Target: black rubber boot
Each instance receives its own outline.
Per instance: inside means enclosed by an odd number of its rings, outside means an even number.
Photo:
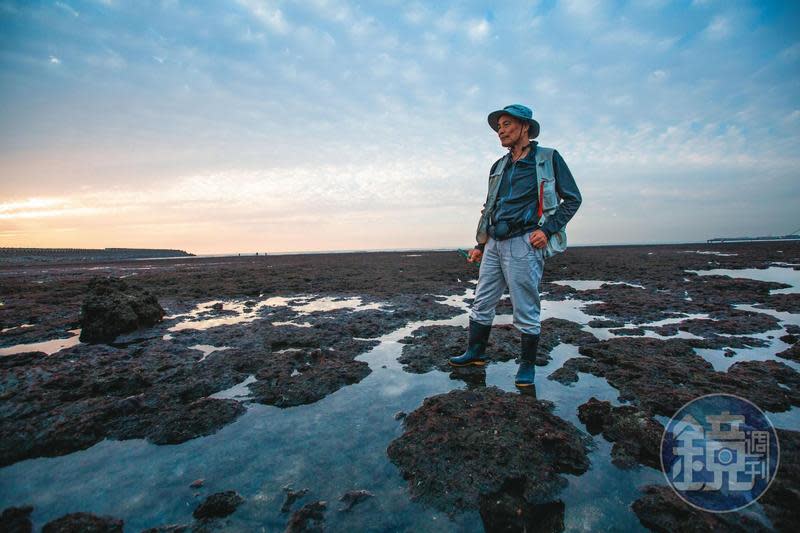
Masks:
[[[482,366],[487,364],[487,360],[484,355],[491,330],[491,325],[484,325],[474,321],[470,320],[468,347],[464,354],[449,358],[449,364],[456,367],[471,366]]]
[[[521,338],[521,362],[515,380],[515,385],[519,388],[525,388],[534,386],[535,368],[535,362],[537,354],[539,335],[535,335],[522,333]]]

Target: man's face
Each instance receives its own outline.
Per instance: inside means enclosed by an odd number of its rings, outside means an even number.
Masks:
[[[527,131],[521,121],[509,115],[501,115],[498,121],[498,136],[503,147],[511,147],[520,141],[523,136],[527,135]]]

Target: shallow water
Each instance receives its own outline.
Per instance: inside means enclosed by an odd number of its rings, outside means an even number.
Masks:
[[[765,269],[757,269],[753,268],[743,269],[721,269],[699,270],[687,270],[686,272],[694,273],[703,276],[713,275],[749,279],[768,282],[776,282],[786,284],[792,286],[787,288],[770,290],[770,294],[785,294],[800,293],[800,270],[795,270],[791,268],[776,266],[772,266]]]
[[[20,344],[4,348],[0,348],[0,356],[4,356],[28,352],[43,352],[50,355],[63,349],[71,347],[80,344],[79,338],[81,329],[76,329],[67,331],[73,335],[71,337],[26,344]]]
[[[191,513],[203,497],[221,490],[237,490],[246,501],[228,520],[232,527],[244,530],[283,530],[289,515],[278,512],[284,500],[283,486],[311,489],[293,508],[318,499],[329,502],[324,526],[331,530],[386,531],[483,531],[479,514],[473,510],[452,517],[410,500],[407,484],[385,454],[388,444],[403,433],[402,421],[395,420],[395,413],[415,411],[427,397],[466,386],[438,369],[422,375],[404,372],[397,360],[403,346],[398,341],[423,325],[468,325],[466,298],[472,298],[472,288],[461,295],[447,297],[444,301],[465,311],[452,319],[415,322],[381,337],[376,347],[357,358],[369,363],[372,373],[360,382],[338,391],[313,404],[282,409],[249,402],[248,384],[254,382],[254,376],[211,397],[236,399],[247,404],[247,413],[214,434],[177,445],[157,446],[142,440],[103,441],[90,448],[64,456],[23,461],[0,470],[0,507],[34,504],[33,522],[36,527],[69,512],[84,511],[124,518],[127,530],[192,521]],[[569,484],[558,497],[566,506],[565,523],[567,531],[603,530],[636,531],[643,529],[630,507],[644,484],[665,484],[662,472],[645,467],[624,471],[611,464],[611,445],[601,436],[594,436],[590,470],[581,476],[565,476]],[[619,405],[618,392],[605,379],[581,373],[578,382],[567,386],[546,378],[569,358],[579,356],[577,347],[564,343],[553,349],[549,365],[536,368],[536,397],[554,402],[557,415],[585,430],[577,415],[577,407],[592,397]],[[556,317],[576,321],[603,339],[615,336],[605,330],[584,325],[598,316],[587,315],[582,308],[592,302],[577,300],[543,301],[543,318]],[[511,361],[487,366],[486,383],[514,392],[513,380],[517,365]],[[338,497],[352,489],[366,489],[375,495],[347,513],[338,512]],[[800,408],[769,416],[778,427],[800,429]],[[313,296],[279,300],[262,300],[255,306],[286,305],[297,311],[310,304]],[[206,302],[181,318],[190,322],[215,302]],[[264,319],[241,304],[240,314],[248,320]],[[194,345],[208,357],[225,347]],[[647,324],[653,326],[679,322],[693,317],[688,315]],[[364,307],[359,300],[339,300],[355,312]],[[202,489],[190,489],[189,484],[200,477],[206,481]],[[732,361],[747,359],[749,350],[738,350]],[[771,357],[784,344],[776,340],[767,352]],[[511,315],[498,315],[495,323],[512,323]],[[322,304],[340,310],[332,299]]]
[[[372,303],[364,304],[359,297],[341,298],[306,296],[289,297],[271,297],[253,300],[213,300],[197,304],[194,309],[186,313],[163,317],[167,320],[179,320],[176,324],[170,327],[169,331],[175,332],[189,329],[202,330],[220,326],[247,323],[263,318],[261,312],[268,308],[290,308],[301,315],[307,315],[314,312],[325,312],[345,309],[355,312],[366,310],[383,310],[383,305],[379,303]],[[289,321],[274,324],[288,324],[306,326]],[[214,305],[223,307],[218,310],[213,309]]]
[[[224,346],[222,347],[218,347],[210,345],[206,345],[196,344],[187,348],[199,351],[203,354],[202,358],[197,361],[198,363],[203,361],[211,355],[216,352],[231,349],[231,347]]]
[[[22,325],[12,327],[4,328],[0,331],[0,333],[4,333],[15,330],[20,329],[24,329],[34,327],[36,326],[33,324],[20,324]]]
[[[651,322],[641,323],[626,323],[622,326],[609,328],[605,328],[593,327],[586,325],[586,322],[580,322],[584,325],[582,329],[593,334],[599,339],[604,340],[617,337],[623,337],[627,335],[616,334],[611,331],[620,328],[643,328],[658,327],[668,325],[679,324],[687,320],[708,318],[708,314],[693,314],[679,313],[680,316],[672,317]],[[685,331],[679,331],[674,335],[662,335],[655,332],[645,329],[644,334],[637,336],[661,339],[700,339],[701,337]],[[589,318],[604,318],[593,316]]]
[[[738,253],[727,253],[716,251],[712,251],[691,250],[679,251],[679,253],[693,253],[707,255],[713,255],[721,257],[727,257],[738,256]]]
[[[477,512],[462,513],[451,519],[439,512],[409,501],[406,483],[385,455],[388,444],[402,433],[402,423],[394,418],[395,412],[416,410],[425,398],[465,385],[436,370],[423,375],[405,373],[396,360],[403,346],[396,341],[423,325],[467,323],[465,315],[448,320],[417,322],[385,336],[376,348],[358,358],[369,363],[373,372],[361,382],[342,389],[313,404],[284,409],[249,403],[247,413],[215,434],[172,446],[156,446],[141,440],[104,441],[88,449],[65,456],[24,461],[0,470],[0,506],[28,503],[35,505],[33,519],[38,526],[65,513],[80,510],[122,517],[131,530],[167,523],[191,521],[191,512],[199,502],[188,485],[196,478],[206,479],[201,495],[235,488],[247,501],[229,520],[243,529],[262,527],[271,530],[284,527],[288,517],[278,512],[283,500],[282,486],[311,489],[300,504],[322,498],[329,503],[325,525],[331,529],[481,531],[482,526]],[[570,529],[583,529],[587,515],[592,517],[592,525],[641,529],[627,507],[638,496],[635,485],[661,481],[661,473],[644,469],[624,473],[610,464],[608,443],[596,436],[597,447],[591,452],[592,469],[587,478],[570,476],[570,485],[561,496],[567,507],[566,521]],[[616,402],[617,392],[603,379],[581,374],[578,384],[566,387],[545,377],[578,352],[574,346],[562,345],[553,350],[553,361],[536,371],[538,397],[555,401],[557,414],[583,428],[577,418],[577,406],[593,396]],[[514,361],[487,367],[487,384],[513,391]],[[347,490],[366,489],[376,496],[362,503],[349,513],[336,512],[337,498]],[[246,400],[248,380],[213,396]],[[609,492],[604,488],[589,485],[588,480],[600,477],[607,486],[625,487],[624,492],[598,500],[598,494]],[[70,483],[68,492],[55,479]]]
[[[594,280],[559,280],[551,282],[558,285],[568,286],[580,291],[587,290],[595,290],[601,288],[602,285],[621,285],[638,288],[645,288],[643,285],[624,282]]]

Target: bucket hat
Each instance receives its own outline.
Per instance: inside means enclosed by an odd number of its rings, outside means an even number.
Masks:
[[[533,110],[521,104],[513,104],[502,108],[504,109],[491,112],[488,116],[488,122],[490,126],[494,131],[498,131],[498,121],[500,116],[506,114],[528,123],[530,125],[529,134],[530,139],[538,137],[540,130],[540,126],[537,121],[533,119]]]

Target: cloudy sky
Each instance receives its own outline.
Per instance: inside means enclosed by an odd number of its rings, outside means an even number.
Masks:
[[[528,104],[542,125],[541,144],[557,148],[569,164],[585,201],[568,229],[573,244],[697,241],[717,236],[786,234],[800,227],[800,6],[797,2],[645,1],[438,2],[313,0],[165,1],[81,0],[0,2],[0,246],[171,247],[198,253],[452,247],[472,244],[490,164],[504,152],[486,123],[486,113],[511,103]]]

